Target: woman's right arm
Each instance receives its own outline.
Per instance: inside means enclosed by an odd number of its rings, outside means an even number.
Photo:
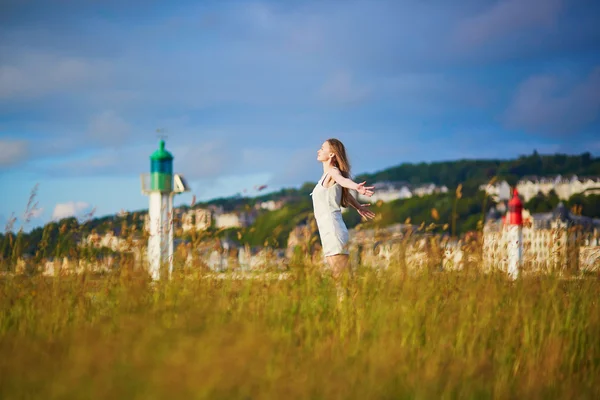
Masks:
[[[349,205],[356,209],[357,212],[366,220],[372,219],[376,216],[375,215],[370,209],[367,208],[371,205],[369,203],[365,204],[363,204],[359,203],[357,199],[350,193],[349,192],[348,201]]]
[[[352,180],[341,175],[340,171],[336,168],[331,168],[329,172],[330,176],[341,186],[351,190],[354,190],[361,194],[361,195],[369,197],[373,195],[374,186],[365,186],[366,182],[357,183]]]

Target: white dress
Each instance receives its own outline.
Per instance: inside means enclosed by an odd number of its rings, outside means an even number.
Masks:
[[[348,242],[349,238],[348,231],[342,218],[341,207],[342,187],[336,183],[328,188],[323,185],[326,175],[318,182],[311,194],[313,203],[315,217],[320,235],[324,256],[330,256],[338,254],[349,254],[348,249]]]

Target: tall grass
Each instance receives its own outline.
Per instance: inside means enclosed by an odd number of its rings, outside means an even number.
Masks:
[[[339,305],[332,280],[314,264],[294,263],[288,280],[215,280],[180,271],[168,282],[150,283],[146,273],[125,267],[105,275],[73,275],[54,278],[7,276],[0,283],[0,398],[208,398],[213,399],[256,398],[600,398],[600,285],[597,279],[563,280],[550,276],[525,278],[514,282],[499,274],[425,272],[409,276],[392,267],[385,271],[359,267],[348,285],[348,297]]]
[[[347,285],[347,297],[339,303],[335,284],[319,264],[312,262],[313,239],[305,238],[291,259],[286,280],[270,280],[262,271],[254,274],[255,279],[235,280],[235,272],[223,274],[233,279],[209,279],[203,261],[195,258],[186,268],[183,255],[178,257],[174,276],[167,282],[151,282],[147,273],[127,253],[118,257],[112,272],[42,276],[34,265],[31,274],[8,274],[0,278],[0,398],[141,398],[145,399],[320,398],[600,398],[600,280],[594,276],[569,281],[553,275],[525,276],[514,282],[501,273],[481,273],[481,268],[465,267],[462,272],[439,271],[441,249],[432,238],[428,247],[428,267],[413,268],[404,257],[396,256],[385,270],[359,265]],[[463,247],[467,258],[481,264],[481,245],[476,239]],[[141,243],[132,239],[136,229],[123,225],[122,232],[132,252]],[[196,250],[211,243],[204,235],[193,235],[190,246]],[[75,261],[94,256],[81,249],[74,252]],[[449,224],[456,229],[456,211]],[[458,188],[454,208],[462,194]],[[431,216],[438,221],[437,209]]]

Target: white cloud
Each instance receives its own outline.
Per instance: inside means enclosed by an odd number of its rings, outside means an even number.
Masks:
[[[109,145],[122,144],[131,132],[131,126],[112,110],[108,110],[93,116],[90,122],[88,130],[88,136],[92,139],[100,143]]]
[[[6,140],[0,139],[0,167],[4,167],[13,165],[18,163],[26,159],[29,154],[29,145],[27,141],[17,140]]]
[[[456,40],[461,44],[467,47],[474,47],[479,46],[488,41],[524,29],[540,27],[552,27],[556,22],[562,7],[563,0],[499,0],[492,7],[477,15],[459,23],[456,33]]]
[[[78,87],[89,85],[101,85],[108,72],[107,64],[99,62],[69,57],[63,57],[41,53],[27,53],[12,60],[11,64],[0,65],[0,100],[7,99],[37,98],[55,92],[61,92]]]
[[[600,113],[600,66],[597,66],[584,80],[569,85],[567,76],[547,75],[541,75],[533,76],[523,82],[519,87],[514,98],[505,115],[505,120],[509,128],[519,128],[550,135],[574,134],[587,125],[597,120]]]
[[[59,220],[65,218],[79,215],[81,212],[90,207],[89,203],[79,201],[77,202],[72,201],[65,203],[60,203],[56,204],[52,216],[52,220]]]
[[[72,158],[46,165],[39,172],[52,176],[70,177],[79,176],[120,175],[125,174],[127,175],[136,174],[142,170],[141,160],[147,161],[147,157],[150,153],[149,149],[144,150],[139,148],[122,148],[115,150],[103,149],[91,155],[80,156],[76,158]],[[146,163],[142,166],[147,168]]]
[[[32,219],[40,218],[43,213],[44,209],[43,207],[39,208],[35,208],[29,212]]]

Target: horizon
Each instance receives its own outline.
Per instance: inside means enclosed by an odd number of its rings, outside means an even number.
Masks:
[[[93,208],[102,216],[146,208],[148,199],[141,194],[139,175],[149,171],[148,157],[156,148],[160,136],[166,136],[167,147],[174,156],[174,172],[185,176],[193,191],[176,197],[175,205],[224,197],[261,194],[254,188],[263,185],[274,191],[318,179],[321,167],[314,155],[325,139],[335,136],[345,143],[354,172],[380,171],[402,163],[439,162],[467,159],[510,159],[537,151],[541,154],[600,155],[600,25],[600,4],[591,0],[467,0],[457,5],[444,2],[364,1],[339,2],[306,0],[291,4],[267,0],[259,1],[150,3],[138,1],[72,2],[7,0],[0,5],[0,91],[0,184],[4,189],[0,209],[0,224],[4,226],[12,214],[20,216],[35,184],[39,183],[39,207],[29,225],[40,226],[54,219],[85,214]]]
[[[223,199],[223,200],[237,198],[252,199],[273,194],[283,189],[298,189],[303,185],[309,183],[317,183],[310,180],[290,186],[282,186],[272,190],[263,192],[256,191],[253,195],[243,195],[239,192],[230,195],[222,196],[199,200],[194,193],[182,193],[174,196],[173,208],[175,209],[187,206],[191,208],[202,204],[206,204],[212,201]],[[528,154],[520,154],[511,158],[466,158],[451,160],[435,160],[424,163],[428,164],[443,163],[448,163],[464,161],[507,161],[516,160],[520,157],[525,156],[530,156],[536,152],[540,157],[561,155],[570,156],[580,156],[590,152],[585,152],[577,154],[557,153],[540,153],[535,150]],[[146,206],[138,209],[122,209],[116,212],[99,215],[93,214],[93,209],[84,209],[81,213],[62,218],[74,217],[82,221],[86,217],[90,220],[116,216],[122,213],[130,214],[140,212],[148,212],[147,203]],[[405,165],[416,165],[423,162],[403,162],[372,172],[362,172],[356,175],[362,175],[364,174],[373,175]],[[52,219],[36,225],[26,224],[23,228],[23,233],[29,233],[34,229],[42,227],[51,222],[56,222],[61,219]],[[35,188],[32,188],[27,204],[29,204]],[[186,197],[185,201],[176,201],[181,196]],[[19,219],[17,216],[17,223],[14,225],[20,228],[22,224],[18,223]],[[19,229],[11,229],[12,233],[18,232]],[[600,156],[592,154],[593,158],[600,158]],[[0,225],[5,225],[6,221],[0,221]],[[141,194],[146,200],[149,198]],[[550,174],[550,176],[556,176],[556,174]],[[380,181],[375,181],[371,183],[382,182]],[[34,195],[33,200],[36,200]],[[89,214],[91,210],[92,214]]]

